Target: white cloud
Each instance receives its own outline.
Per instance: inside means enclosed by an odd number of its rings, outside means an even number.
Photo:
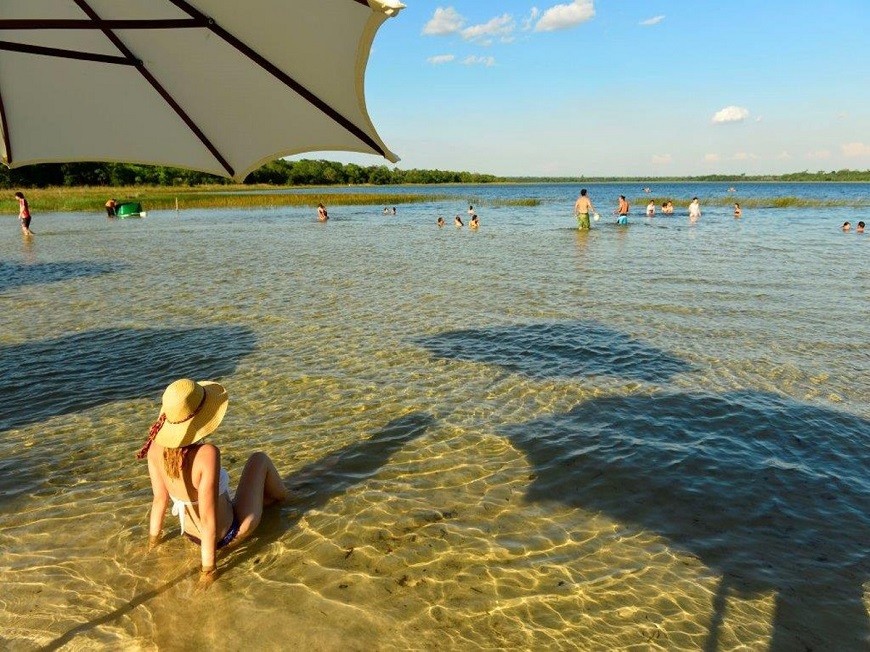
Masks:
[[[673,159],[672,155],[668,154],[658,154],[652,156],[651,162],[655,165],[667,165],[671,163]]]
[[[486,23],[471,26],[462,30],[461,33],[462,37],[467,40],[474,40],[489,37],[509,37],[513,32],[515,26],[513,18],[510,14],[505,14],[490,20]]]
[[[711,163],[719,162],[721,159],[720,155],[715,153],[709,153],[704,155],[704,162]]]
[[[786,151],[782,151],[782,152],[775,156],[774,157],[775,160],[788,160],[791,158],[790,154]]]
[[[652,26],[657,24],[661,22],[665,17],[664,15],[658,15],[640,22],[640,25],[645,26]]]
[[[570,28],[587,21],[594,17],[595,13],[593,0],[575,0],[571,3],[556,5],[544,11],[535,28],[536,31],[552,31]]]
[[[870,145],[859,142],[854,142],[841,145],[841,149],[844,156],[852,158],[857,157],[870,157]]]
[[[436,55],[428,58],[427,62],[431,64],[436,65],[452,62],[455,58],[455,55],[451,54],[447,54],[443,55]]]
[[[539,9],[533,6],[528,17],[524,19],[522,27],[523,31],[530,31],[533,27],[536,20],[540,13]]]
[[[811,160],[822,159],[829,159],[831,156],[831,152],[827,150],[818,150],[807,153],[806,158]]]
[[[433,16],[424,27],[422,33],[426,35],[447,35],[459,32],[463,27],[465,23],[465,19],[452,7],[443,8],[439,7],[435,11]]]
[[[719,111],[713,116],[712,121],[715,124],[721,124],[737,122],[741,122],[750,116],[750,112],[745,108],[732,105],[724,108]]]
[[[732,157],[733,160],[737,161],[758,160],[759,157],[756,154],[743,152],[736,152]]]
[[[470,55],[461,61],[464,65],[483,65],[487,67],[491,67],[495,65],[495,58],[491,56],[485,56],[487,57],[480,56]]]

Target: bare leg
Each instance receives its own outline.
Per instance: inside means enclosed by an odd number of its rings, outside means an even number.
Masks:
[[[239,541],[251,534],[260,522],[264,507],[273,503],[286,500],[288,493],[272,461],[265,453],[257,452],[249,458],[242,473],[233,502],[234,511],[240,523],[239,533],[233,542]]]

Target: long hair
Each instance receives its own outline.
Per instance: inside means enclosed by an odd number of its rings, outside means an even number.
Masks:
[[[180,478],[183,465],[188,447],[183,447],[179,448],[164,448],[163,455],[164,468],[168,477],[175,479]]]

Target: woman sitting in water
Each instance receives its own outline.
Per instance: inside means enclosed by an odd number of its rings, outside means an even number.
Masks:
[[[454,225],[457,227],[463,227],[464,225],[459,215],[456,215],[454,219]]]
[[[473,214],[470,221],[469,226],[472,229],[477,229],[479,226],[479,220],[477,215]]]
[[[221,467],[220,451],[216,446],[200,441],[218,427],[226,412],[228,401],[227,393],[221,385],[215,382],[180,379],[168,386],[163,395],[160,416],[150,430],[148,440],[137,455],[138,460],[146,457],[153,495],[149,529],[149,544],[154,547],[159,541],[166,509],[172,501],[172,514],[178,516],[182,532],[201,547],[201,582],[208,585],[216,576],[216,551],[224,546],[237,543],[251,534],[260,522],[264,506],[283,501],[288,497],[288,492],[270,458],[262,452],[252,453],[244,467],[234,497],[230,497],[228,472]]]

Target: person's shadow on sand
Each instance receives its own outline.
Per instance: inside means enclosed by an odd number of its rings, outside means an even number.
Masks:
[[[274,508],[268,509],[263,521],[252,536],[235,549],[227,561],[220,564],[222,574],[256,557],[264,548],[284,535],[306,512],[325,505],[328,501],[376,474],[404,446],[423,435],[437,421],[431,414],[415,412],[393,420],[367,438],[346,446],[284,478],[285,483],[289,488],[302,491],[305,496],[292,504],[292,519],[274,517],[279,510]],[[78,636],[95,628],[115,621],[169,590],[182,581],[195,577],[200,572],[197,565],[159,586],[136,596],[120,607],[104,615],[76,626],[44,646],[42,650],[57,650],[67,645]],[[317,477],[317,491],[311,490],[313,476]]]
[[[704,649],[717,651],[729,595],[776,594],[771,650],[867,650],[870,623],[863,599],[863,585],[870,577],[870,423],[854,416],[765,393],[737,392],[724,395],[685,393],[612,397],[586,401],[568,412],[498,429],[527,455],[536,475],[526,494],[529,501],[554,501],[607,515],[658,533],[722,574]],[[425,345],[435,354],[450,349],[448,357],[499,365],[535,378],[593,373],[660,381],[690,367],[656,349],[632,340],[629,349],[615,337],[613,350],[593,350],[584,342],[572,347],[563,340],[572,333],[582,335],[590,330],[580,323],[459,331],[428,339]],[[548,332],[557,333],[556,343],[546,341]]]

